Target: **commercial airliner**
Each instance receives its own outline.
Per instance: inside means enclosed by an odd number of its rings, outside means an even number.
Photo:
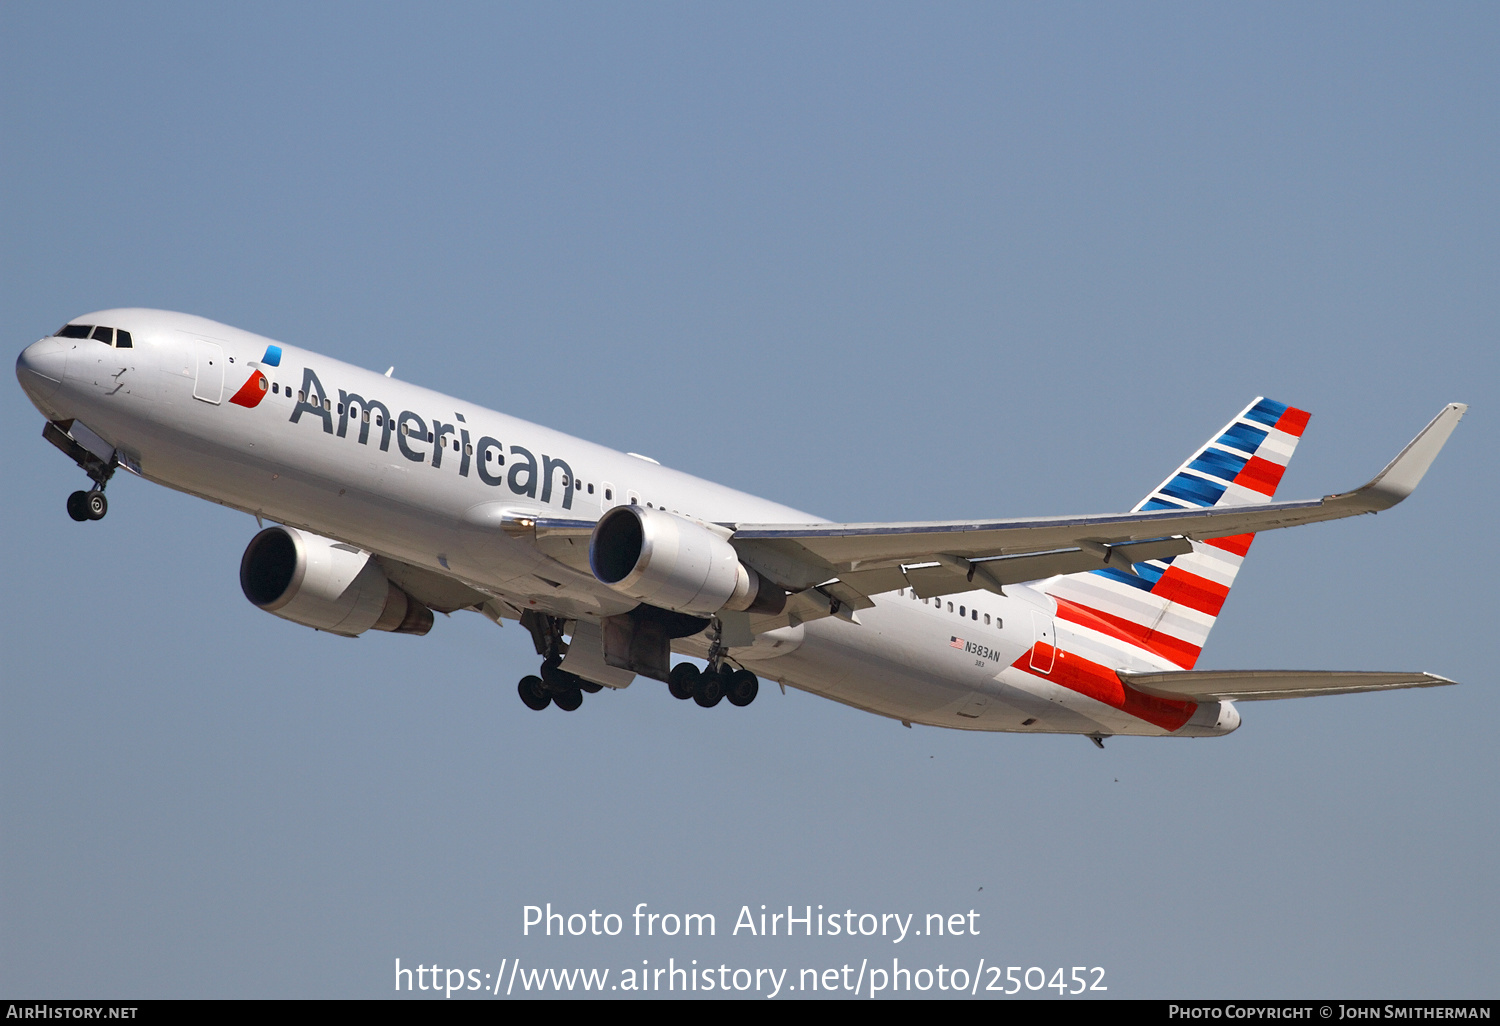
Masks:
[[[578,710],[586,693],[625,688],[638,676],[665,682],[673,696],[705,706],[750,704],[764,678],[902,722],[971,730],[1082,734],[1101,746],[1110,735],[1201,737],[1228,734],[1241,724],[1236,702],[1451,684],[1430,673],[1195,669],[1197,660],[1256,532],[1387,510],[1413,491],[1467,408],[1449,404],[1370,483],[1351,491],[1298,502],[1273,496],[1310,414],[1257,397],[1129,512],[1025,519],[838,524],[396,379],[193,315],[121,308],[81,316],[23,350],[16,363],[20,384],[46,420],[42,435],[83,469],[93,485],[68,497],[67,512],[80,523],[106,516],[105,488],[118,469],[253,515],[262,526],[241,557],[240,584],[251,604],[295,623],[350,638],[371,630],[426,635],[437,611],[473,610],[496,622],[516,620],[528,630],[542,665],[517,685],[527,708]]]

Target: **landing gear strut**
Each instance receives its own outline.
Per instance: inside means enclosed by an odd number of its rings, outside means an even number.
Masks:
[[[43,437],[69,456],[94,482],[93,489],[75,491],[68,497],[66,505],[69,516],[77,522],[102,519],[108,511],[108,503],[104,495],[104,489],[119,464],[118,457],[112,453],[108,461],[103,460],[83,446],[68,433],[74,422],[70,421],[48,422],[43,431]]]
[[[522,616],[522,623],[531,633],[538,654],[544,657],[539,676],[529,674],[518,683],[518,693],[524,704],[532,710],[540,711],[553,704],[564,711],[571,712],[581,707],[584,693],[598,693],[603,687],[561,668],[562,659],[568,647],[562,636],[565,620],[528,610]]]

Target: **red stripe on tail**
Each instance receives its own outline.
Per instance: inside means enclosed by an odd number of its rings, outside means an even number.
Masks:
[[[1162,633],[1149,631],[1143,626],[1128,619],[1104,612],[1054,595],[1057,606],[1057,616],[1115,638],[1127,644],[1143,649],[1184,669],[1192,669],[1202,649],[1189,643]]]
[[[1236,477],[1233,483],[1268,496],[1273,496],[1287,467],[1269,461],[1253,455]]]
[[[1178,603],[1212,616],[1217,616],[1229,592],[1229,588],[1217,583],[1179,569],[1174,565],[1168,569],[1152,590],[1152,594],[1169,602]]]
[[[1254,538],[1254,534],[1241,534],[1205,540],[1204,544],[1219,548],[1238,556],[1244,557],[1248,551]]]
[[[1309,412],[1294,408],[1288,408],[1279,419],[1275,427],[1276,429],[1298,437],[1302,435],[1311,416]]]

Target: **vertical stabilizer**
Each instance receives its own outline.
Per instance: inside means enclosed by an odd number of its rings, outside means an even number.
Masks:
[[[1133,565],[1134,574],[1111,568],[1053,578],[1041,587],[1058,602],[1058,617],[1094,635],[1096,640],[1112,648],[1139,648],[1182,669],[1193,668],[1254,537],[1250,534],[1194,542],[1192,553]],[[1262,397],[1245,409],[1135,507],[1136,511],[1254,504],[1270,502],[1311,414]]]

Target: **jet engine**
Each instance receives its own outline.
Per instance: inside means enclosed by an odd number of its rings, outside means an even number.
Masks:
[[[302,625],[350,637],[371,629],[419,635],[427,634],[433,623],[432,611],[389,581],[377,562],[368,553],[351,546],[291,528],[276,526],[261,531],[250,542],[241,560],[240,583],[247,598],[259,608]]]
[[[602,516],[592,534],[589,553],[590,566],[599,581],[624,594],[654,606],[696,616],[709,616],[722,611],[778,612],[785,604],[786,592],[760,578],[754,570],[742,564],[734,547],[723,536],[700,524],[661,510],[632,504],[613,508]]]

